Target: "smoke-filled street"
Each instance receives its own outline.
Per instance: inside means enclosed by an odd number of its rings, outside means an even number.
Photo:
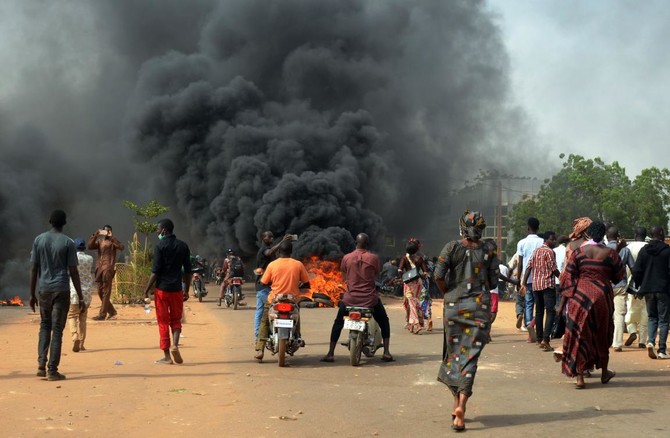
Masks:
[[[334,309],[302,309],[303,331],[307,346],[288,359],[288,368],[278,368],[276,358],[268,354],[262,365],[253,360],[252,309],[235,310],[217,307],[213,298],[202,303],[188,302],[182,349],[184,365],[155,365],[153,361],[160,356],[155,323],[140,308],[123,308],[119,320],[91,324],[87,352],[72,353],[65,342],[61,370],[69,375],[66,382],[53,384],[34,377],[34,344],[26,341],[26,333],[36,333],[38,319],[17,308],[0,308],[4,358],[0,363],[0,402],[4,408],[3,435],[7,437],[60,436],[71,433],[107,437],[124,435],[162,436],[299,437],[382,437],[443,436],[450,433],[451,396],[445,386],[436,381],[442,346],[441,320],[437,320],[434,333],[415,336],[402,329],[403,312],[399,300],[386,299],[392,326],[391,350],[397,361],[383,364],[379,359],[381,351],[358,367],[350,366],[346,348],[337,346],[335,363],[328,364],[318,361],[326,351]],[[644,349],[628,349],[612,356],[611,368],[618,374],[606,387],[595,377],[587,380],[587,390],[575,391],[573,380],[563,377],[550,355],[525,342],[524,334],[508,328],[513,325],[513,303],[504,302],[493,330],[493,338],[479,362],[478,379],[469,405],[468,436],[565,436],[568,427],[570,436],[667,436],[668,426],[663,420],[670,412],[667,385],[667,362],[649,360]],[[437,314],[442,304],[435,301],[434,309]]]

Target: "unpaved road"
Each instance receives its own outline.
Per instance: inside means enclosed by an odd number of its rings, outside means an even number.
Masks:
[[[303,335],[308,345],[289,360],[290,367],[278,368],[276,358],[267,354],[264,364],[257,364],[253,359],[253,310],[218,308],[212,297],[204,303],[189,301],[182,350],[184,365],[161,366],[152,363],[159,357],[157,327],[141,308],[122,307],[119,321],[90,322],[86,352],[72,353],[67,331],[60,371],[67,375],[67,381],[48,382],[34,376],[39,317],[24,308],[0,308],[0,436],[13,437],[53,436],[157,436],[294,437],[436,436],[450,434],[451,396],[446,388],[435,380],[442,348],[441,319],[436,319],[435,333],[415,336],[403,330],[403,313],[399,300],[385,299],[392,325],[392,350],[397,362],[381,363],[379,354],[358,367],[350,367],[346,349],[338,345],[335,364],[320,363],[319,359],[326,351],[335,309],[302,309]],[[540,351],[513,328],[513,303],[501,303],[501,312],[494,326],[493,342],[485,348],[466,419],[467,436],[558,436],[670,437],[670,361],[648,360],[644,350],[630,349],[612,355],[611,367],[618,373],[609,385],[601,385],[598,379],[587,379],[587,390],[576,391],[571,380],[564,378],[549,354]],[[441,314],[441,302],[434,302],[434,314]]]

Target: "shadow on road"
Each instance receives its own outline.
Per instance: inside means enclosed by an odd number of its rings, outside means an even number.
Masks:
[[[511,414],[491,415],[477,416],[471,422],[483,423],[485,429],[492,429],[500,427],[506,427],[529,424],[542,424],[560,421],[572,421],[607,416],[648,414],[654,412],[651,410],[630,408],[617,410],[607,409],[586,408],[581,410],[543,413],[529,413]],[[472,424],[467,427],[471,430],[481,429]]]

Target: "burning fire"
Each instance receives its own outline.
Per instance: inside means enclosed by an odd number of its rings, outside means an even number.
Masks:
[[[17,296],[14,297],[7,300],[0,300],[0,306],[24,306],[24,304],[22,300]]]
[[[316,256],[313,256],[303,262],[309,274],[310,278],[311,293],[320,293],[329,296],[335,307],[339,303],[341,294],[345,291],[345,287],[339,263],[336,262],[323,260]]]

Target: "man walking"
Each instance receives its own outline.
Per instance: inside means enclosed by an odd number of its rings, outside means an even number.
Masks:
[[[145,298],[149,297],[150,290],[155,285],[155,296],[156,318],[158,323],[160,346],[164,353],[164,357],[156,361],[157,364],[172,364],[171,353],[175,363],[182,364],[183,360],[179,350],[179,340],[182,326],[181,322],[183,311],[183,300],[188,297],[192,273],[189,248],[187,244],[179,239],[173,234],[175,224],[169,219],[163,219],[158,224],[158,235],[159,241],[154,250],[152,272],[145,290]],[[173,344],[170,349],[170,330],[172,330]]]
[[[84,297],[84,306],[81,305],[75,288],[71,280],[70,283],[70,299],[71,303],[67,317],[69,327],[73,343],[73,352],[77,352],[85,350],[84,341],[85,343],[87,325],[86,321],[89,307],[90,307],[94,284],[93,273],[93,257],[85,253],[86,243],[82,238],[76,238],[74,243],[77,250],[78,270],[80,276],[81,290]]]
[[[46,377],[50,381],[64,380],[66,376],[58,372],[62,345],[62,337],[70,304],[69,281],[71,277],[81,307],[84,302],[77,265],[76,249],[73,241],[62,232],[66,222],[66,214],[61,210],[54,210],[50,217],[51,230],[41,234],[35,238],[31,251],[30,306],[34,313],[36,304],[40,307],[40,324],[38,348],[38,367],[36,375],[40,377]],[[39,277],[39,301],[36,295],[36,289],[38,282]]]
[[[291,236],[287,234],[280,242],[273,246],[274,237],[272,231],[266,231],[261,234],[262,240],[261,246],[257,254],[257,262],[255,271],[256,277],[256,284],[257,298],[255,315],[254,320],[254,338],[258,338],[259,329],[264,308],[270,292],[270,287],[261,283],[261,278],[270,262],[274,261],[279,247],[282,242],[291,240]]]
[[[627,309],[625,321],[629,335],[624,345],[630,346],[637,341],[639,348],[645,348],[648,334],[648,318],[645,301],[642,295],[637,294],[638,291],[632,278],[632,269],[629,274],[629,278],[627,300]],[[637,261],[640,250],[646,245],[647,229],[642,227],[635,228],[634,241],[629,243],[627,247],[629,249],[634,261]]]
[[[541,246],[545,241],[537,235],[540,223],[538,218],[530,217],[527,222],[527,227],[528,233],[527,237],[519,241],[517,245],[517,252],[519,256],[519,265],[522,269],[520,278],[527,278],[525,293],[520,290],[519,298],[516,300],[521,300],[525,303],[524,308],[524,315],[517,315],[517,326],[519,326],[523,318],[525,326],[529,333],[528,342],[537,342],[537,337],[535,331],[535,324],[533,321],[533,311],[534,299],[532,285],[532,278],[525,276],[528,262],[534,250]]]
[[[98,289],[98,293],[101,303],[99,314],[91,319],[98,321],[116,318],[117,312],[111,302],[111,295],[112,283],[115,273],[115,267],[117,256],[117,251],[123,251],[124,245],[114,236],[110,225],[105,225],[102,230],[98,230],[88,239],[88,250],[98,250],[98,255],[95,273],[95,279]]]
[[[554,351],[550,345],[551,333],[556,314],[556,293],[555,280],[560,274],[555,259],[555,254],[553,250],[557,238],[553,231],[545,231],[543,245],[534,250],[531,257],[528,261],[521,288],[527,295],[528,278],[532,272],[532,291],[536,308],[535,315],[535,320],[538,341],[542,339],[537,346],[544,351]],[[544,313],[546,312],[546,322],[543,327]]]
[[[344,325],[344,316],[348,315],[347,306],[351,306],[371,308],[375,320],[380,328],[384,351],[381,361],[389,362],[394,360],[389,350],[390,336],[390,325],[387,313],[377,291],[375,281],[380,270],[380,261],[377,255],[369,251],[369,238],[367,234],[361,233],[356,236],[356,249],[343,257],[341,268],[347,288],[339,305],[338,311],[331,330],[330,343],[328,353],[320,360],[324,362],[333,362],[335,348]]]
[[[628,278],[624,277],[619,283],[613,286],[614,313],[613,318],[614,323],[613,350],[618,353],[623,351],[623,337],[626,326],[625,321]],[[635,262],[630,251],[626,246],[625,240],[620,237],[618,227],[612,225],[607,230],[606,236],[608,240],[607,246],[617,251],[623,264],[632,270]]]
[[[633,270],[633,276],[635,283],[639,288],[638,293],[645,297],[648,316],[649,334],[647,345],[648,356],[652,359],[666,359],[670,358],[666,351],[666,346],[670,316],[670,297],[668,290],[670,283],[670,247],[664,243],[665,233],[662,227],[656,226],[651,229],[651,240],[640,252]],[[659,336],[658,353],[655,348],[657,331]]]

